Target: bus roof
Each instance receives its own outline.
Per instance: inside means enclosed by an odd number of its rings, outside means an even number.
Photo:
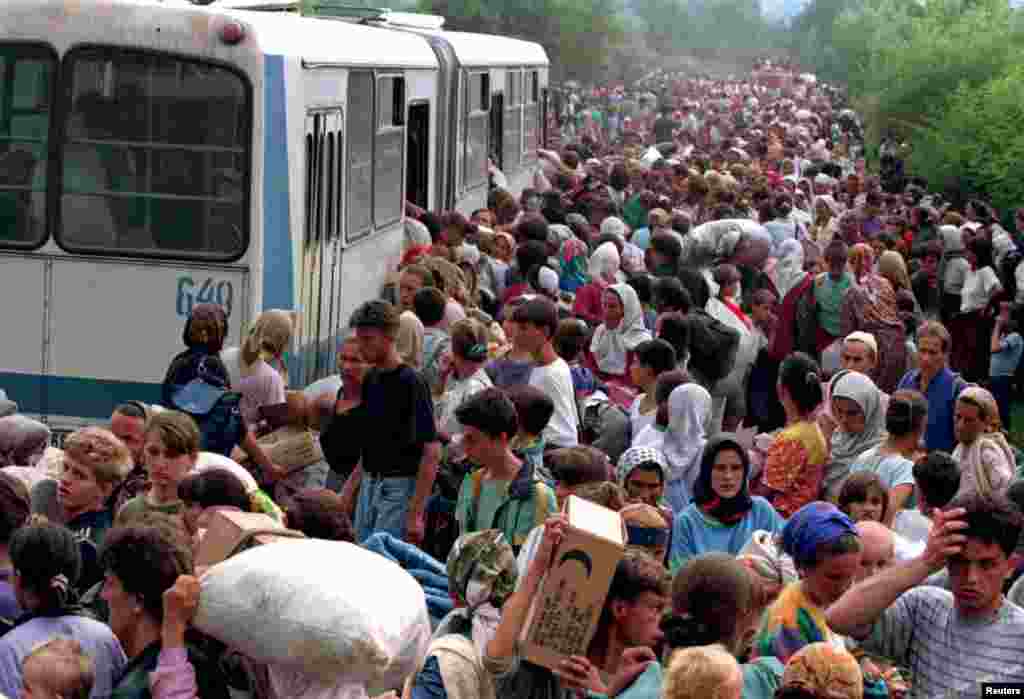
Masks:
[[[258,44],[265,54],[298,57],[312,63],[360,66],[385,66],[434,69],[438,66],[436,57],[426,41],[410,34],[389,33],[386,41],[382,40],[382,33],[377,29],[348,22],[299,16],[291,13],[231,10],[221,10],[222,13],[236,18],[254,29]]]
[[[437,69],[437,59],[425,39],[409,34],[392,33],[384,41],[379,30],[346,22],[302,17],[294,13],[237,10],[216,5],[196,5],[183,0],[5,0],[0,17],[0,32],[9,39],[36,38],[42,30],[65,39],[64,44],[72,45],[84,41],[94,43],[101,37],[109,37],[118,44],[148,46],[154,33],[163,30],[180,51],[199,51],[227,57],[241,49],[272,55],[291,56],[315,63],[355,66],[377,66]],[[228,46],[219,41],[211,29],[227,19],[235,19],[245,26],[248,39],[237,47]],[[194,21],[208,16],[209,21]],[[61,33],[66,24],[69,31]]]
[[[440,37],[448,42],[463,67],[497,67],[521,65],[540,66],[549,66],[549,59],[541,44],[500,36],[457,31],[429,30],[410,30],[415,32]]]

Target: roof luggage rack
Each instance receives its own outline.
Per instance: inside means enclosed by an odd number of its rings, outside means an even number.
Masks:
[[[438,15],[424,14],[409,12],[397,12],[387,8],[374,8],[349,5],[333,0],[312,0],[304,6],[310,15],[322,18],[357,22],[363,24],[378,24],[411,28],[438,30],[442,28],[445,22],[445,18]]]

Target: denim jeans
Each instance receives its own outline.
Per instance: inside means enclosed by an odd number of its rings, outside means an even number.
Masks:
[[[383,478],[364,473],[361,480],[354,524],[357,540],[360,544],[375,532],[385,532],[403,541],[405,540],[407,514],[415,492],[416,478],[410,477]]]
[[[1003,429],[1009,431],[1011,428],[1010,423],[1012,399],[1013,375],[991,376],[989,383],[990,391],[995,399],[999,409],[1001,422]]]

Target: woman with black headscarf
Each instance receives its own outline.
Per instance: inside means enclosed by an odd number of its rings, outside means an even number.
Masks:
[[[776,533],[782,530],[784,521],[767,500],[749,493],[750,461],[746,450],[738,441],[734,434],[724,433],[709,441],[705,446],[691,504],[678,515],[674,524],[672,537],[671,566],[674,573],[688,560],[703,553],[717,551],[737,555],[750,539],[754,531],[763,530]]]

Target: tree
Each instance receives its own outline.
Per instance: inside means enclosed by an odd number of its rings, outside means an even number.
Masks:
[[[574,79],[588,81],[596,78],[606,69],[609,50],[620,43],[624,38],[621,0],[524,0],[513,2],[501,0],[420,0],[419,9],[446,17],[448,28],[511,36],[541,43],[547,51],[553,67],[554,79]]]

